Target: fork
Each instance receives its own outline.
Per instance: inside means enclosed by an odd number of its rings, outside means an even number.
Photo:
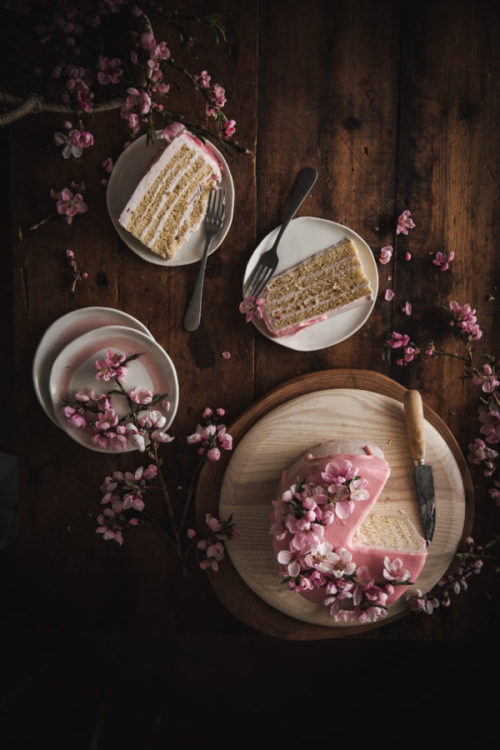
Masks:
[[[204,223],[206,235],[206,242],[197,279],[193,293],[184,318],[184,328],[188,331],[194,331],[199,327],[201,316],[201,310],[204,280],[207,258],[209,249],[214,236],[218,233],[222,226],[225,214],[225,189],[221,187],[212,189],[209,196]]]
[[[318,174],[316,170],[309,167],[304,167],[299,174],[292,198],[289,210],[282,224],[276,239],[272,247],[261,255],[254,269],[244,287],[244,297],[250,296],[257,298],[262,292],[275,272],[279,260],[277,252],[277,248],[279,244],[283,234],[289,223],[309,193],[316,181]]]

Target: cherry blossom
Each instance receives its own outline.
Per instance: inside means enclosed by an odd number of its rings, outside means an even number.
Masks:
[[[95,365],[97,371],[96,378],[107,382],[114,378],[122,383],[125,379],[127,374],[127,368],[123,365],[126,359],[125,355],[108,348],[107,353],[103,361],[96,360]]]
[[[486,393],[491,393],[497,389],[500,384],[492,367],[488,364],[482,364],[482,373],[478,372],[475,373],[472,378],[472,382],[476,385],[481,386],[482,391]]]
[[[239,304],[239,312],[246,315],[246,322],[250,322],[255,317],[259,319],[263,319],[263,306],[265,302],[265,298],[260,297],[256,298],[252,296],[248,296]]]
[[[442,253],[441,251],[437,251],[435,257],[432,262],[436,266],[440,267],[440,270],[444,272],[449,269],[449,264],[453,261],[456,252],[452,251],[448,254]]]
[[[393,331],[392,335],[387,340],[387,344],[393,349],[398,348],[405,347],[409,344],[410,340],[409,335],[400,333]]]
[[[393,253],[393,246],[386,246],[381,248],[378,259],[380,264],[385,265],[389,263],[392,257]]]
[[[66,187],[59,191],[52,189],[50,191],[50,195],[56,202],[57,214],[64,215],[67,223],[71,225],[75,216],[79,214],[87,213],[88,207],[84,200],[80,192],[75,194],[68,188]]]
[[[471,308],[470,304],[467,303],[461,307],[456,301],[451,301],[449,304],[449,309],[455,325],[457,325],[462,331],[462,335],[468,340],[479,340],[482,336],[482,331],[477,323],[476,310]]]
[[[393,290],[392,289],[388,289],[385,291],[384,298],[385,300],[390,302],[394,298],[395,294]]]
[[[411,212],[407,209],[402,212],[398,218],[397,222],[396,233],[397,235],[401,234],[408,235],[408,231],[416,226],[411,217]]]

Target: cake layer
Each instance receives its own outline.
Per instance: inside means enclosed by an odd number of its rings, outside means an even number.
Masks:
[[[221,181],[221,173],[219,165],[206,146],[193,136],[187,133],[182,133],[163,149],[153,163],[142,177],[119,218],[119,223],[137,239],[157,255],[167,258],[173,258],[189,235],[198,228],[204,217],[210,190]]]
[[[263,319],[270,332],[277,337],[293,334],[305,327],[364,302],[371,302],[373,298],[373,291],[364,271],[355,246],[351,239],[346,239],[321,251],[271,279],[264,291]]]

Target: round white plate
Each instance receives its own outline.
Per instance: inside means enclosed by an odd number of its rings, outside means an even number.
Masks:
[[[370,247],[358,234],[349,228],[333,221],[311,217],[300,217],[291,221],[282,238],[278,249],[279,263],[275,273],[279,273],[304,260],[315,253],[346,238],[350,238],[355,244],[365,273],[369,280],[373,290],[373,301],[337,314],[326,320],[317,323],[300,331],[294,335],[279,337],[272,336],[263,321],[256,318],[252,321],[258,330],[265,336],[277,344],[299,351],[310,351],[323,349],[339,343],[352,335],[366,322],[374,307],[378,291],[379,282],[377,265]],[[279,225],[263,239],[249,259],[244,276],[243,289],[261,254],[271,247],[280,229]]]
[[[119,224],[118,219],[139,181],[145,169],[157,152],[165,148],[165,141],[159,138],[147,146],[147,136],[143,135],[135,141],[121,154],[114,167],[108,183],[106,197],[108,210],[112,223],[125,244],[141,258],[151,263],[163,266],[179,266],[198,262],[203,255],[205,233],[202,225],[186,239],[176,256],[172,259],[165,259],[152,252]],[[210,251],[210,255],[221,245],[227,234],[232,222],[234,207],[234,183],[228,164],[220,152],[210,141],[206,140],[205,145],[211,150],[221,167],[222,177],[221,186],[225,188],[226,196],[225,218],[222,229],[214,239]],[[158,136],[162,131],[157,131]]]
[[[157,342],[145,333],[123,326],[105,326],[89,332],[75,339],[62,350],[55,360],[51,370],[49,385],[53,408],[60,426],[75,440],[86,447],[96,451],[106,453],[119,451],[100,448],[92,443],[93,432],[89,429],[83,430],[71,427],[61,409],[61,403],[80,389],[89,388],[98,393],[105,393],[118,387],[114,380],[106,382],[97,379],[95,361],[104,359],[109,348],[127,356],[142,354],[139,358],[132,361],[127,365],[128,371],[123,385],[128,391],[138,386],[149,389],[154,393],[166,394],[169,404],[168,410],[162,409],[161,402],[153,407],[164,413],[167,420],[164,430],[168,429],[174,418],[178,404],[178,382],[175,368],[169,356]],[[120,395],[111,395],[111,400],[118,416],[123,416],[127,411],[126,399]],[[137,449],[130,443],[122,453]]]
[[[122,325],[140,331],[153,338],[146,326],[134,317],[122,311],[113,308],[101,307],[83,307],[75,310],[62,316],[51,324],[44,334],[38,345],[35,355],[32,368],[32,378],[35,392],[41,406],[49,418],[59,427],[59,423],[53,409],[49,386],[50,373],[54,360],[64,347],[68,345],[72,340],[91,330],[110,325]]]

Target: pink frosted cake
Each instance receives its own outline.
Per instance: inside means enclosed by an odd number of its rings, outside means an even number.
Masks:
[[[417,578],[425,563],[427,552],[425,544],[410,520],[403,513],[377,511],[376,504],[390,474],[389,466],[377,446],[360,447],[352,442],[330,441],[317,446],[299,458],[282,476],[278,498],[273,502],[274,513],[271,531],[275,553],[286,585],[310,600],[327,607],[334,621],[359,622],[372,622],[386,615],[388,605],[397,600]]]
[[[218,163],[209,149],[191,134],[184,132],[172,140],[154,161],[140,181],[119,217],[119,223],[137,239],[156,254],[165,258],[173,258],[189,235],[199,227],[205,215],[210,190],[221,181],[221,171]]]
[[[359,305],[365,304],[373,301],[373,291],[369,281],[365,274],[355,246],[351,239],[346,238],[340,242],[321,251],[272,278],[262,294],[264,302],[261,308],[264,322],[272,335],[278,337],[295,334],[301,329]]]

